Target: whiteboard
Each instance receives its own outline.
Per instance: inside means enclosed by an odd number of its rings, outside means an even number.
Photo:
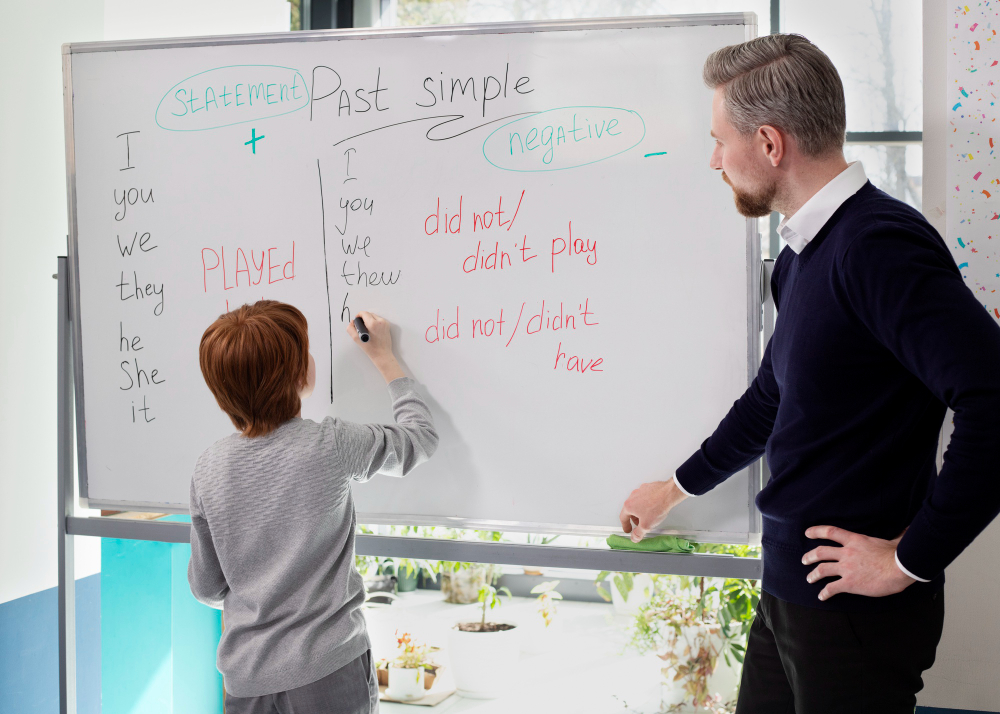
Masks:
[[[203,382],[198,363],[199,336],[220,313],[263,297],[296,304],[306,315],[318,371],[316,394],[302,405],[304,418],[391,422],[390,404],[381,378],[343,331],[343,322],[362,308],[392,320],[399,361],[421,384],[442,439],[433,459],[404,480],[378,477],[353,489],[360,521],[602,534],[617,531],[620,504],[639,483],[668,477],[714,428],[755,372],[759,354],[759,237],[733,207],[730,190],[708,166],[711,95],[700,77],[708,53],[756,35],[754,14],[271,35],[64,46],[80,490],[88,506],[186,512],[192,467],[203,449],[234,430]],[[673,513],[662,531],[727,542],[753,542],[760,531],[752,501],[760,480],[756,466]]]

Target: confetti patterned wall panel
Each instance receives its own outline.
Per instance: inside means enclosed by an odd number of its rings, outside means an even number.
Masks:
[[[974,4],[953,6],[948,39],[948,101],[950,109],[948,141],[948,186],[949,190],[947,240],[966,282],[993,317],[1000,322],[1000,203],[1000,125],[996,121],[1000,108],[996,104],[1000,78],[1000,0],[985,1]]]

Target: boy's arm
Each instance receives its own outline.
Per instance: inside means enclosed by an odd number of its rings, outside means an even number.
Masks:
[[[393,401],[394,425],[362,424],[330,420],[334,428],[339,456],[351,478],[358,481],[366,481],[377,473],[402,478],[420,464],[428,460],[437,448],[438,437],[429,408],[417,392],[413,379],[402,377],[388,383],[389,393]]]
[[[190,496],[190,507],[192,523],[191,532],[191,555],[188,571],[188,579],[192,594],[200,602],[216,609],[223,609],[223,604],[229,589],[215,550],[209,527],[198,497],[193,478]]]

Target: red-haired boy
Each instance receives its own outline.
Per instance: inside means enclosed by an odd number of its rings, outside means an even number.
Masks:
[[[365,596],[362,578],[354,566],[355,513],[350,484],[378,473],[402,477],[430,457],[439,441],[428,408],[393,356],[388,322],[374,314],[360,312],[372,339],[362,344],[350,322],[347,330],[385,378],[393,405],[395,425],[356,424],[329,417],[318,423],[301,417],[301,400],[309,396],[315,386],[315,363],[309,351],[306,319],[297,308],[280,302],[264,300],[222,315],[205,331],[200,344],[200,366],[208,386],[239,432],[212,444],[198,460],[191,483],[192,550],[188,576],[192,592],[199,601],[224,610],[226,626],[218,648],[218,668],[225,678],[227,714],[297,714],[301,712],[368,714],[378,711],[378,691],[362,607]]]

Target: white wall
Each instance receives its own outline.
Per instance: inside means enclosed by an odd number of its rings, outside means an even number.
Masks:
[[[289,27],[289,4],[283,0],[0,0],[0,229],[0,604],[57,585],[56,552],[56,283],[51,277],[56,269],[56,256],[66,254],[67,225],[61,53],[62,43],[115,39],[286,31]],[[83,577],[100,571],[99,540],[79,537],[76,543],[76,576]]]
[[[944,632],[934,667],[924,675],[925,688],[918,698],[919,705],[996,712],[1000,710],[1000,616],[994,604],[995,593],[1000,592],[1000,519],[997,519],[946,571],[945,609],[946,613]],[[946,95],[948,12],[950,5],[943,0],[924,0],[924,35],[923,204],[926,217],[942,235],[946,235],[946,169],[948,124]]]
[[[0,179],[0,425],[0,603],[56,585],[56,283],[51,277],[56,269],[56,257],[66,253],[67,216],[60,45],[65,42],[101,40],[103,25],[103,0],[47,0],[43,2],[0,0]],[[77,576],[82,577],[99,571],[99,544],[90,538],[78,540]]]
[[[110,40],[254,33],[288,31],[290,24],[290,6],[287,0],[105,0],[104,39]]]

